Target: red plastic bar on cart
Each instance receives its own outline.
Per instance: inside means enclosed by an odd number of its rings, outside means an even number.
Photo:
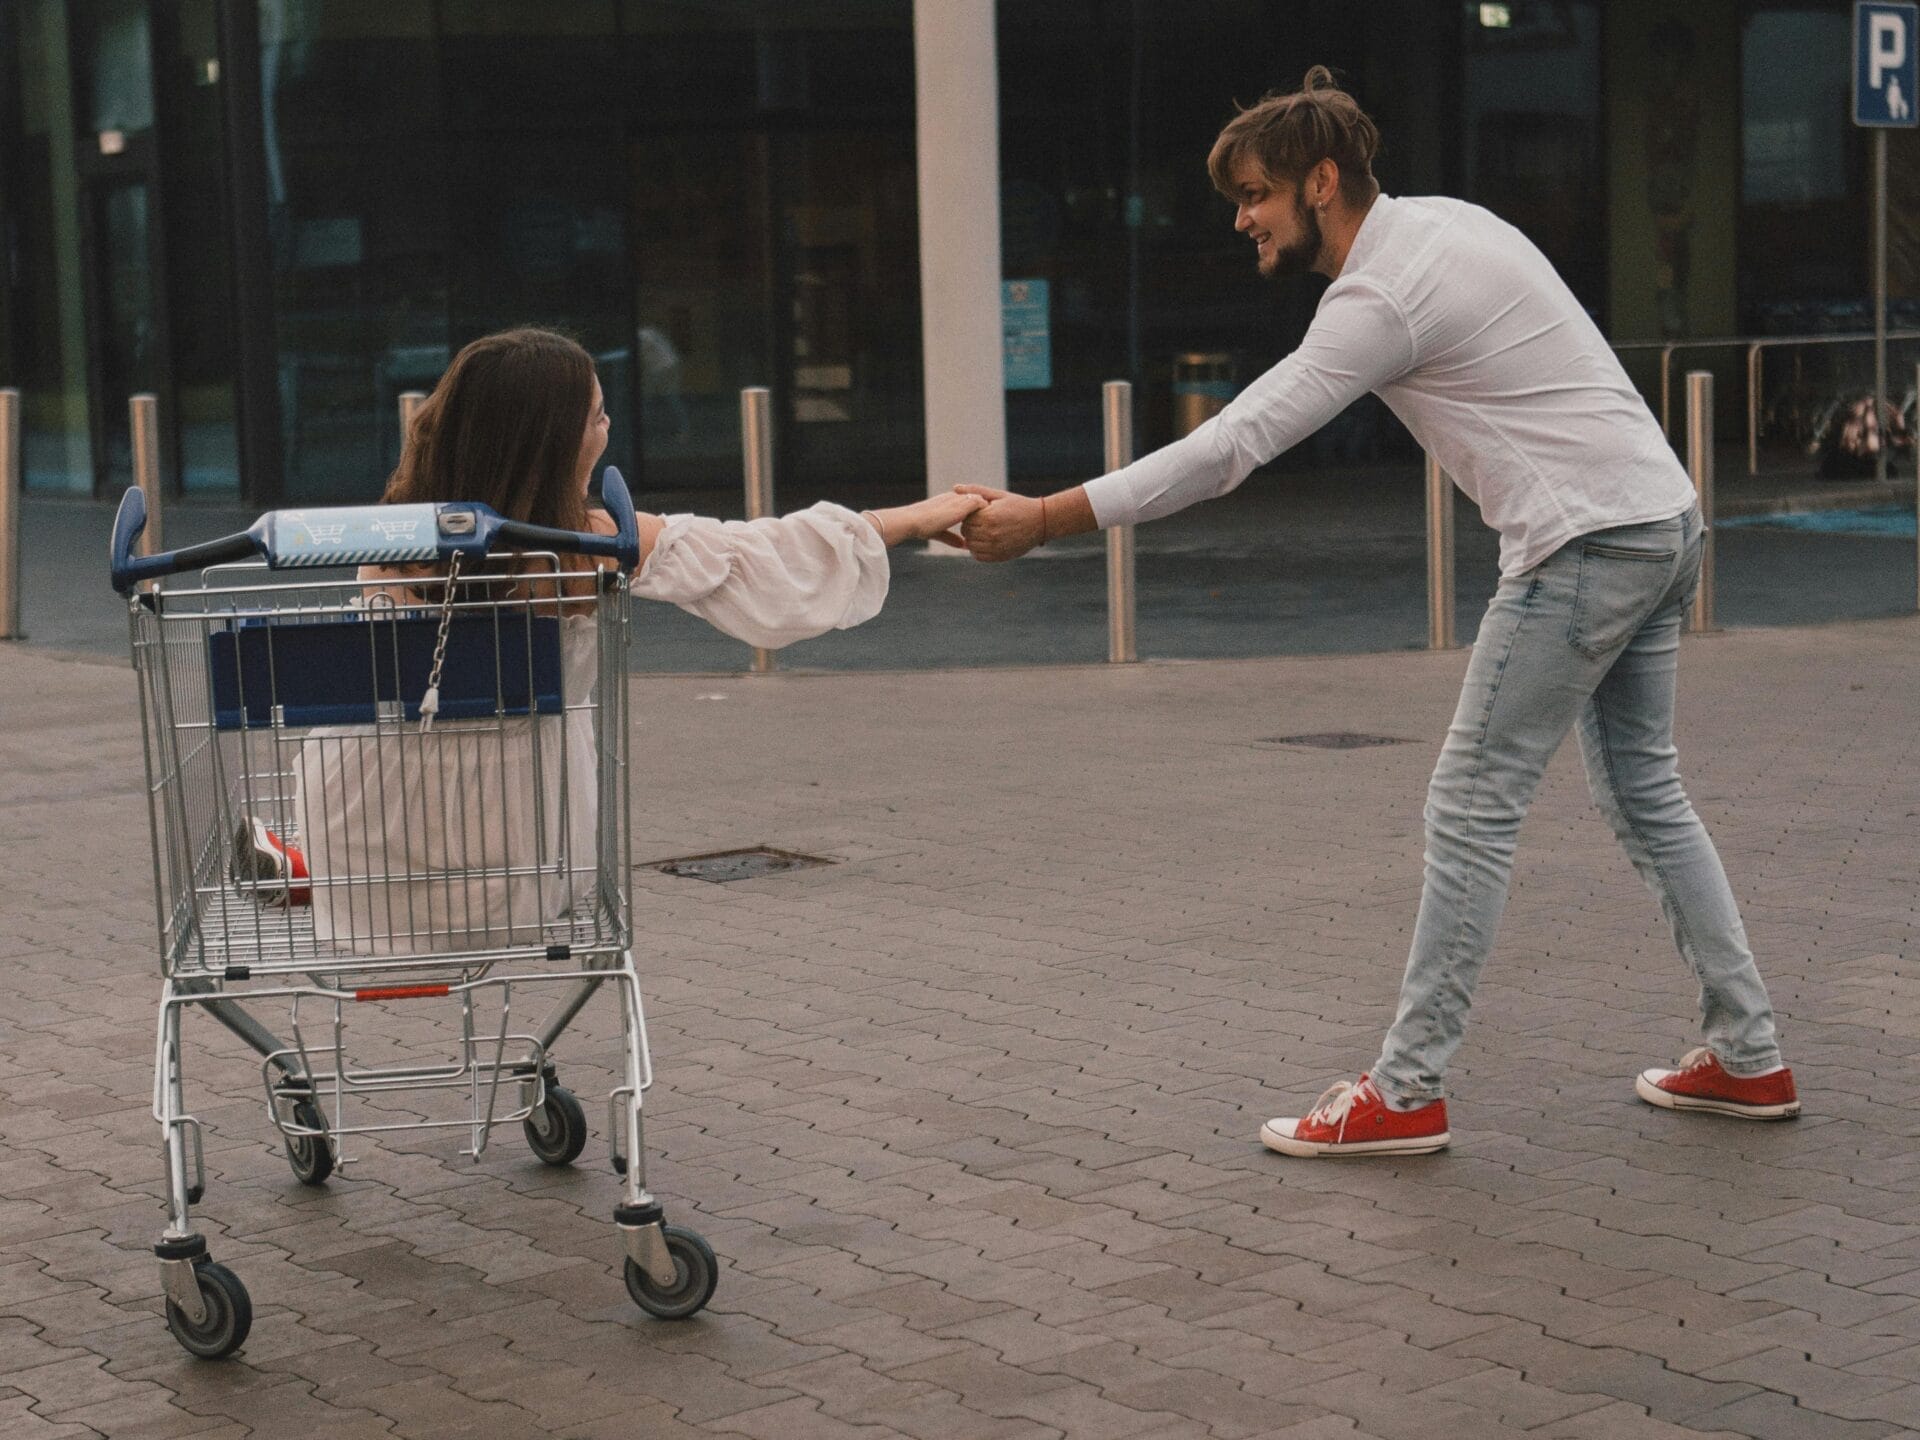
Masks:
[[[450,993],[450,986],[446,984],[424,984],[420,985],[362,988],[354,991],[354,997],[357,1002],[414,998],[443,997]]]

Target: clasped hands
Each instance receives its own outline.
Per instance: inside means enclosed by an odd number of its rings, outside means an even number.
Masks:
[[[868,512],[888,545],[921,538],[969,551],[976,560],[994,562],[1014,559],[1050,539],[1046,500],[984,486],[966,484],[907,506]]]

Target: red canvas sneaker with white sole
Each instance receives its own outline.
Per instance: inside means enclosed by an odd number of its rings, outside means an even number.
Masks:
[[[301,883],[311,878],[301,849],[288,843],[256,816],[242,821],[234,837],[230,873],[234,886],[251,895],[258,903],[278,908],[311,904],[311,887]]]
[[[1644,1100],[1662,1108],[1716,1113],[1752,1119],[1786,1119],[1799,1114],[1800,1106],[1791,1070],[1784,1067],[1759,1076],[1741,1077],[1728,1074],[1708,1047],[1699,1047],[1685,1054],[1674,1069],[1649,1069],[1640,1073],[1635,1082],[1636,1093]]]
[[[1365,1073],[1357,1082],[1340,1082],[1326,1090],[1306,1117],[1272,1119],[1263,1125],[1259,1136],[1266,1148],[1292,1156],[1389,1154],[1410,1155],[1430,1153],[1444,1148],[1451,1142],[1444,1100],[1436,1100],[1409,1111],[1395,1111],[1388,1106]]]

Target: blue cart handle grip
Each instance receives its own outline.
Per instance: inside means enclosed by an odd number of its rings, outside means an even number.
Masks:
[[[147,507],[144,494],[138,487],[129,487],[122,499],[114,520],[109,556],[113,589],[126,596],[141,582],[189,570],[198,570],[264,553],[263,520],[247,531],[173,551],[147,556],[135,556],[134,549],[147,524]]]
[[[616,467],[608,466],[602,474],[602,499],[617,528],[616,535],[586,534],[500,519],[495,535],[515,549],[540,548],[616,559],[623,570],[635,570],[641,561],[636,513],[624,477]]]
[[[137,487],[125,493],[115,517],[109,555],[113,588],[125,596],[143,581],[263,555],[272,569],[334,567],[372,563],[415,563],[456,554],[485,556],[495,549],[538,549],[616,559],[624,571],[638,568],[640,553],[637,519],[628,488],[618,469],[609,466],[602,477],[603,500],[617,527],[614,536],[577,532],[510,521],[483,504],[465,502],[414,506],[376,506],[268,512],[247,530],[220,539],[144,557],[133,554],[148,519],[145,497]]]

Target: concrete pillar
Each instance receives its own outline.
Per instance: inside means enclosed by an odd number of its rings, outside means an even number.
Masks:
[[[965,481],[1004,488],[1007,474],[1001,283],[995,0],[914,0],[919,219],[928,492],[935,495]]]

